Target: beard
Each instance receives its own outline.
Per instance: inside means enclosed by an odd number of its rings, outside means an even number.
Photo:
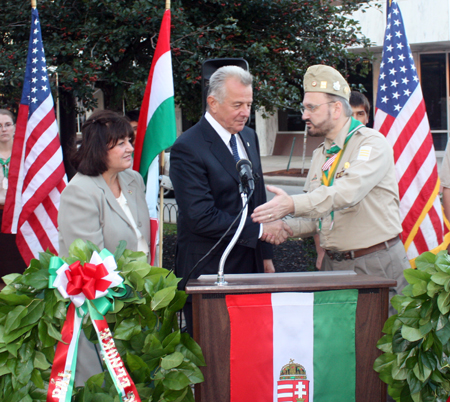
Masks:
[[[321,122],[315,124],[309,119],[304,120],[305,124],[308,123],[310,124],[310,127],[306,126],[308,136],[315,137],[326,137],[326,136],[333,128],[333,123],[331,114],[328,110],[328,113],[325,119]]]

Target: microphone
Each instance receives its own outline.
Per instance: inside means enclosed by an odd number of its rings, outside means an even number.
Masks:
[[[248,187],[249,191],[253,191],[255,187],[254,180],[252,172],[252,165],[250,161],[246,159],[241,159],[236,163],[236,168],[238,172],[241,183],[244,188],[245,191]]]

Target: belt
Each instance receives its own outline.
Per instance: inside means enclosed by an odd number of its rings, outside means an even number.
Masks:
[[[388,249],[394,245],[400,240],[399,235],[389,240],[375,245],[364,249],[360,249],[351,251],[347,251],[339,252],[329,250],[325,250],[330,259],[338,261],[354,259],[368,254],[386,249]]]

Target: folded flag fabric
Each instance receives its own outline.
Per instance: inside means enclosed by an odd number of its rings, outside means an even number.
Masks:
[[[230,402],[246,402],[250,400],[261,402],[350,402],[355,400],[355,380],[356,370],[355,347],[355,322],[358,291],[351,289],[310,293],[285,293],[234,295],[226,295],[226,301],[230,319]]]

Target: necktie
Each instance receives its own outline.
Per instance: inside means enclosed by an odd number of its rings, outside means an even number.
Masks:
[[[236,162],[237,163],[240,159],[237,147],[236,135],[231,135],[230,143],[233,154],[233,156]]]

